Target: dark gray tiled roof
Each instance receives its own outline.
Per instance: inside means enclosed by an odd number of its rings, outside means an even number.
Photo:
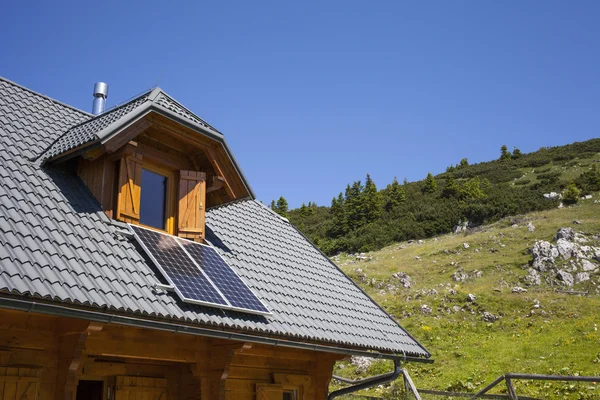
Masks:
[[[57,139],[43,154],[40,158],[43,161],[50,159],[65,152],[90,142],[96,141],[100,139],[98,133],[131,112],[139,106],[147,101],[150,92],[148,92],[116,108],[84,122],[70,129]]]
[[[254,200],[239,201],[207,211],[207,236],[224,257],[273,312],[269,318],[182,303],[174,294],[154,290],[153,285],[162,278],[132,242],[117,235],[96,201],[78,177],[66,172],[40,167],[29,160],[69,129],[69,122],[74,126],[88,119],[89,115],[50,100],[11,83],[0,79],[0,293],[45,299],[81,307],[215,327],[346,346],[414,355],[429,355],[418,344],[291,225]]]
[[[86,144],[100,141],[113,132],[109,128],[118,122],[123,121],[141,106],[148,102],[161,107],[165,110],[193,123],[193,124],[220,134],[217,130],[183,106],[166,94],[159,87],[142,94],[127,102],[90,119],[86,120],[80,124],[69,129],[56,139],[39,157],[41,162],[52,158],[62,154],[70,150]]]
[[[195,123],[196,124],[212,130],[218,132],[216,129],[184,107],[165,93],[161,91],[158,95],[154,101],[157,104]]]

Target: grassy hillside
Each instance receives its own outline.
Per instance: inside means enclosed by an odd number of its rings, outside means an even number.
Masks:
[[[524,280],[533,257],[529,251],[537,240],[551,241],[559,228],[569,226],[586,237],[590,246],[600,247],[600,204],[593,201],[600,198],[596,192],[592,200],[582,200],[577,206],[550,209],[512,217],[459,234],[448,234],[418,242],[401,242],[361,256],[343,254],[333,257],[334,261],[395,318],[432,353],[436,362],[431,365],[411,364],[407,367],[418,388],[474,392],[505,372],[580,375],[600,375],[600,267],[592,275],[592,279],[568,288],[555,281],[555,273],[542,274],[541,286],[527,286]],[[600,385],[578,383],[515,381],[518,394],[547,399],[600,399]],[[334,374],[355,378],[390,371],[385,361],[376,361],[365,369],[347,362],[338,364]],[[579,172],[551,164],[543,168],[569,175],[568,180],[577,177]],[[393,397],[394,386],[383,389],[371,389],[364,394]],[[521,167],[527,169],[530,182],[526,185],[534,185],[539,178],[529,167]],[[565,289],[590,293],[586,295],[575,295],[556,291]],[[513,287],[524,287],[527,292],[513,293]],[[403,287],[407,279],[402,273],[409,275],[410,287]],[[467,300],[468,294],[476,295],[474,303]],[[495,321],[489,316],[484,320],[487,312],[499,318]],[[524,170],[519,170],[520,179],[526,179]],[[468,276],[464,281],[453,281],[453,275],[460,279]],[[535,231],[530,232],[529,223],[535,225]]]
[[[423,239],[450,232],[459,222],[477,225],[494,222],[507,216],[556,208],[560,201],[544,199],[543,194],[554,191],[563,192],[571,180],[575,182],[583,194],[600,189],[600,138],[558,147],[544,148],[528,154],[506,153],[502,159],[471,165],[465,159],[445,172],[421,181],[401,184],[394,181],[379,191],[368,176],[364,184],[358,181],[348,185],[344,192],[334,198],[331,207],[319,207],[313,204],[289,211],[285,216],[327,254],[332,255],[341,252],[362,252],[380,249],[395,242],[412,239]]]

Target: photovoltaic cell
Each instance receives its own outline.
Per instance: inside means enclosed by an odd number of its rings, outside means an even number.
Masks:
[[[170,284],[174,286],[176,293],[185,301],[221,307],[227,307],[228,303],[219,293],[210,281],[190,258],[175,239],[175,237],[152,230],[130,225],[140,244],[156,264]]]
[[[202,269],[234,308],[242,310],[254,311],[264,313],[270,312],[240,278],[212,247],[181,239],[177,239],[182,245],[192,258]]]
[[[133,232],[136,239],[183,301],[221,308],[263,315],[271,313],[260,300],[236,273],[212,247],[187,240],[146,228],[129,224],[130,228]]]

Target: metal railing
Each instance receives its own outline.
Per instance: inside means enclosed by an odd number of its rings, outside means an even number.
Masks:
[[[535,398],[518,395],[513,384],[513,380],[529,380],[552,381],[594,382],[600,382],[600,376],[575,376],[553,375],[510,373],[504,374],[476,393],[466,393],[421,389],[417,389],[412,382],[407,372],[403,368],[402,373],[404,380],[405,388],[407,395],[412,394],[416,400],[422,400],[419,393],[450,397],[459,397],[475,399],[484,399],[482,398],[495,399],[526,400],[541,400]],[[504,381],[505,382],[508,394],[488,394],[489,391]]]

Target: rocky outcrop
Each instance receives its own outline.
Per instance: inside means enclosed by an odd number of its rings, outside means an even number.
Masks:
[[[558,284],[569,287],[579,283],[590,281],[595,273],[600,271],[599,259],[600,248],[588,245],[590,239],[581,233],[577,233],[570,227],[559,228],[554,238],[555,244],[545,241],[536,241],[531,250],[532,257],[531,266],[523,280],[528,286],[540,285],[543,277],[549,284]]]

